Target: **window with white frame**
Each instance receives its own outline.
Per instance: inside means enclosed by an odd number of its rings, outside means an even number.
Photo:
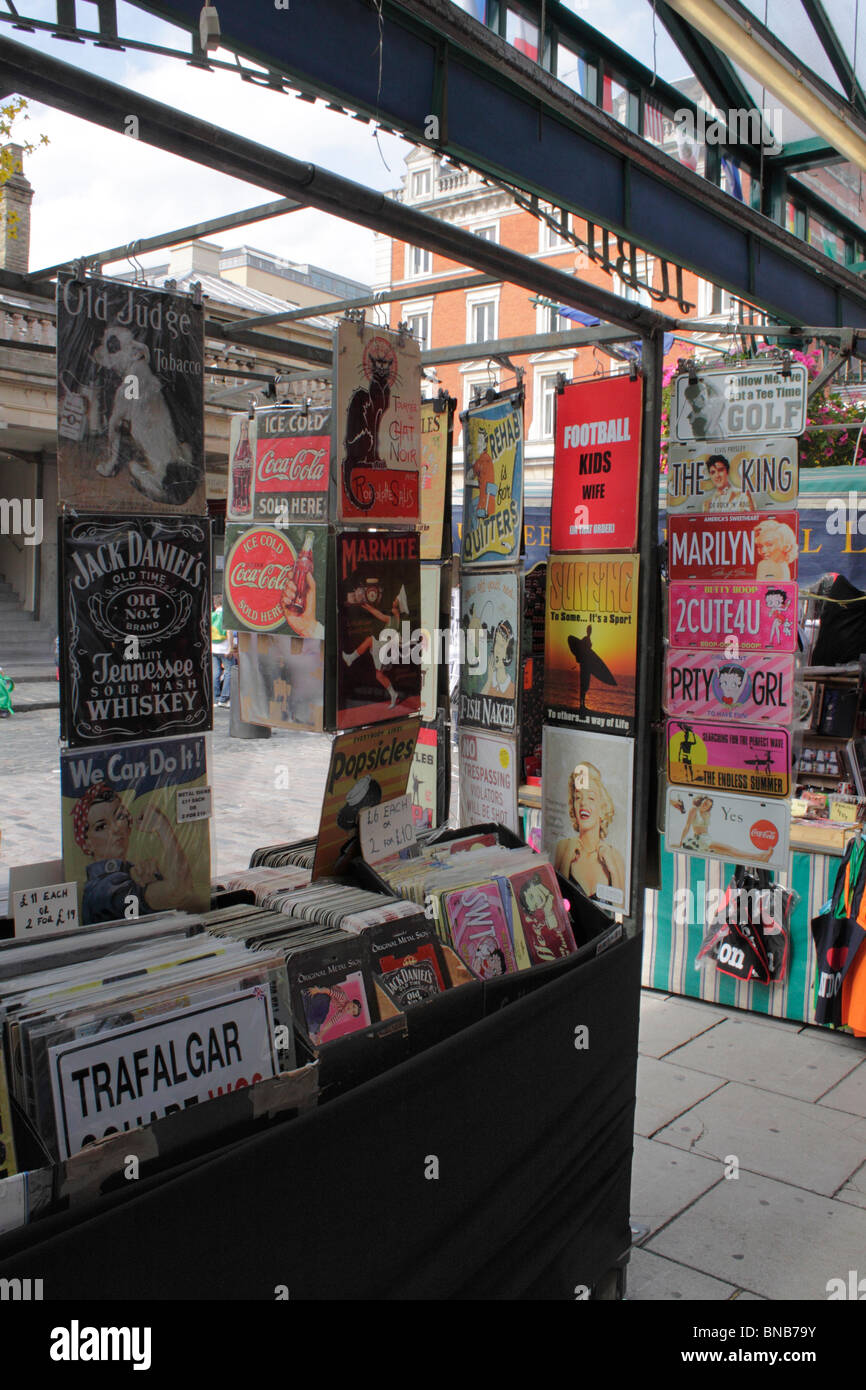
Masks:
[[[499,390],[499,372],[498,368],[494,370],[474,370],[463,375],[463,410],[468,409],[477,398],[483,399],[487,389]]]
[[[540,426],[539,435],[542,440],[553,440],[554,434],[557,372],[538,374],[536,382],[535,412],[538,413]]]
[[[428,250],[423,248],[409,246],[407,250],[407,258],[406,272],[407,278],[418,278],[430,274],[432,270],[432,253]]]
[[[467,342],[472,343],[481,343],[495,340],[496,334],[497,302],[493,299],[473,302],[468,308],[469,318]]]
[[[647,289],[635,285],[621,279],[615,272],[612,277],[613,283],[613,292],[622,298],[648,307],[652,305],[652,299]],[[654,267],[654,258],[640,251],[635,257],[634,270],[638,281],[643,285],[651,285]],[[629,274],[633,268],[629,266]]]
[[[729,292],[705,280],[700,280],[698,294],[698,317],[703,318],[721,315],[732,316],[735,311],[735,301]]]
[[[563,331],[567,327],[566,322],[560,315],[559,306],[550,304],[538,304],[536,308],[536,333],[545,334]]]
[[[561,374],[567,381],[575,374],[576,354],[571,350],[560,353],[544,353],[530,359],[532,388],[531,403],[531,417],[527,409],[527,441],[536,444],[547,444],[554,440],[555,434],[557,379]]]
[[[546,220],[542,219],[540,223],[540,239],[539,248],[542,253],[567,248],[570,244],[562,234]],[[547,204],[540,204],[540,211],[547,214],[555,224],[566,231],[570,230],[571,224],[570,214],[564,210],[555,208]]]
[[[431,192],[431,170],[428,168],[413,172],[411,186],[413,199],[418,199],[429,197]]]
[[[424,306],[414,306],[404,307],[403,320],[411,331],[422,352],[427,351],[431,344],[431,321],[432,311],[431,306],[425,304]]]
[[[474,234],[482,239],[492,242],[498,242],[498,227],[495,223],[474,228]]]

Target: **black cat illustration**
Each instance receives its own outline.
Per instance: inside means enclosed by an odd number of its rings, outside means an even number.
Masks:
[[[375,499],[375,487],[368,481],[362,481],[358,494],[354,489],[355,472],[362,467],[380,469],[388,466],[380,454],[379,435],[382,418],[390,405],[390,387],[395,375],[395,358],[391,345],[383,342],[377,351],[376,343],[371,343],[365,353],[365,365],[369,373],[369,385],[355,390],[350,399],[346,416],[345,456],[343,463],[344,488],[349,499],[359,510],[369,511]]]

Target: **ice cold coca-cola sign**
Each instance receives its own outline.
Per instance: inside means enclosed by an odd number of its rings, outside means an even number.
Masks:
[[[244,429],[232,429],[231,468],[228,515],[233,520],[264,521],[278,526],[326,522],[331,446],[330,411],[280,407],[259,410]]]
[[[224,585],[224,625],[229,629],[256,632],[285,632],[303,636],[315,636],[314,623],[322,624],[326,597],[327,528],[321,527],[290,527],[285,529],[267,526],[230,524],[226,527]],[[303,609],[299,614],[291,606],[300,587]]]

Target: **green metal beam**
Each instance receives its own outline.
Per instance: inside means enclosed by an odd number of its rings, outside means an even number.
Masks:
[[[802,0],[803,6],[821,45],[824,49],[842,86],[852,103],[862,115],[866,115],[866,96],[856,76],[854,68],[830,18],[820,0]]]
[[[844,162],[843,157],[820,136],[786,143],[780,154],[767,156],[764,163],[772,167],[784,169],[791,172],[816,166],[824,166]]]

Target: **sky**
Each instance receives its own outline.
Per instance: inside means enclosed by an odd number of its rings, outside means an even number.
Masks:
[[[16,127],[16,138],[34,141],[44,134],[50,139],[26,159],[25,170],[35,191],[31,223],[31,266],[32,270],[276,199],[280,194],[255,187],[32,101],[27,120]],[[409,144],[382,133],[376,141],[371,128],[317,104],[257,88],[230,73],[197,71],[179,60],[128,50],[120,53],[60,41],[48,35],[20,33],[4,23],[0,36],[34,47],[215,124],[230,125],[239,134],[382,191],[398,187]],[[306,208],[283,217],[216,234],[214,239],[225,246],[248,244],[302,263],[312,263],[369,284],[373,271],[373,232]],[[180,48],[185,37],[123,3],[118,8],[120,33]],[[24,0],[17,9],[35,18],[52,17],[46,0]],[[82,4],[79,23],[92,25],[90,4]],[[163,252],[141,257],[144,266],[166,260]],[[232,55],[221,50],[215,56],[232,61]]]

